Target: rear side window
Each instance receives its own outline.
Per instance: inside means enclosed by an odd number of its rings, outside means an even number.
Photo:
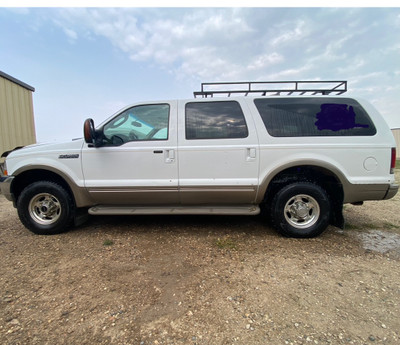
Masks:
[[[376,129],[368,115],[358,102],[352,99],[344,98],[306,98],[280,99],[255,99],[254,101],[269,134],[276,137],[320,136],[372,136],[376,134]]]
[[[195,139],[221,139],[244,138],[248,136],[248,131],[243,112],[238,102],[234,101],[219,101],[217,102],[191,102],[186,104],[185,115],[185,121],[186,139],[190,140]]]

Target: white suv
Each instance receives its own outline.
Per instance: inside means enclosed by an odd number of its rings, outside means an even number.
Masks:
[[[276,96],[212,97],[212,92],[200,92],[203,98],[199,99],[147,102],[128,106],[95,128],[92,119],[85,120],[84,138],[65,143],[29,146],[12,152],[7,156],[5,176],[1,178],[1,189],[6,198],[13,201],[22,223],[33,232],[39,234],[55,234],[66,230],[82,211],[94,215],[193,214],[255,215],[264,207],[278,232],[286,236],[309,237],[320,235],[329,224],[344,228],[342,209],[344,203],[360,204],[365,200],[379,200],[392,198],[399,189],[394,180],[395,142],[390,130],[380,114],[367,101],[330,95],[325,89],[322,95],[302,96]]]

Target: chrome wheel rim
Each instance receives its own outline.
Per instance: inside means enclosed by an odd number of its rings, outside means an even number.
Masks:
[[[60,202],[54,195],[47,193],[40,193],[32,198],[29,204],[29,213],[32,219],[36,222],[42,225],[49,225],[55,223],[60,217],[62,208]]]
[[[286,221],[292,226],[299,229],[303,229],[308,228],[313,225],[318,221],[320,214],[320,208],[318,202],[312,197],[308,195],[304,194],[299,194],[290,198],[286,204],[284,208],[284,213]]]

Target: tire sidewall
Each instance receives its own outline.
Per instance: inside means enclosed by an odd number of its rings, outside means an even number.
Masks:
[[[67,230],[73,218],[74,208],[72,200],[68,192],[61,186],[54,182],[40,181],[31,184],[24,189],[17,200],[17,208],[19,217],[24,226],[34,233],[42,235],[49,235],[61,233]],[[35,196],[42,193],[47,193],[52,195],[59,200],[61,211],[59,218],[54,223],[46,225],[36,222],[29,213],[29,203]]]
[[[274,225],[279,232],[285,236],[289,237],[308,238],[318,236],[326,229],[329,224],[330,216],[330,201],[328,196],[324,189],[323,189],[318,185],[308,182],[298,182],[286,186],[279,190],[274,199],[272,206],[272,214],[271,214]],[[315,223],[306,228],[297,228],[288,223],[285,216],[284,211],[286,204],[293,196],[303,194],[308,195],[315,199],[319,206],[320,212],[318,219]]]

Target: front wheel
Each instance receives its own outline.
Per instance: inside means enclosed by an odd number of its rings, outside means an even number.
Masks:
[[[273,224],[278,231],[285,236],[292,237],[299,237],[308,238],[317,236],[323,232],[329,224],[330,216],[330,202],[326,191],[319,186],[315,184],[307,182],[296,182],[288,185],[279,190],[272,201],[271,214]]]
[[[22,192],[17,201],[17,208],[19,217],[24,226],[36,234],[45,235],[57,234],[66,231],[73,219],[74,213],[74,206],[70,194],[61,186],[56,183],[47,181],[39,181],[27,186]]]

